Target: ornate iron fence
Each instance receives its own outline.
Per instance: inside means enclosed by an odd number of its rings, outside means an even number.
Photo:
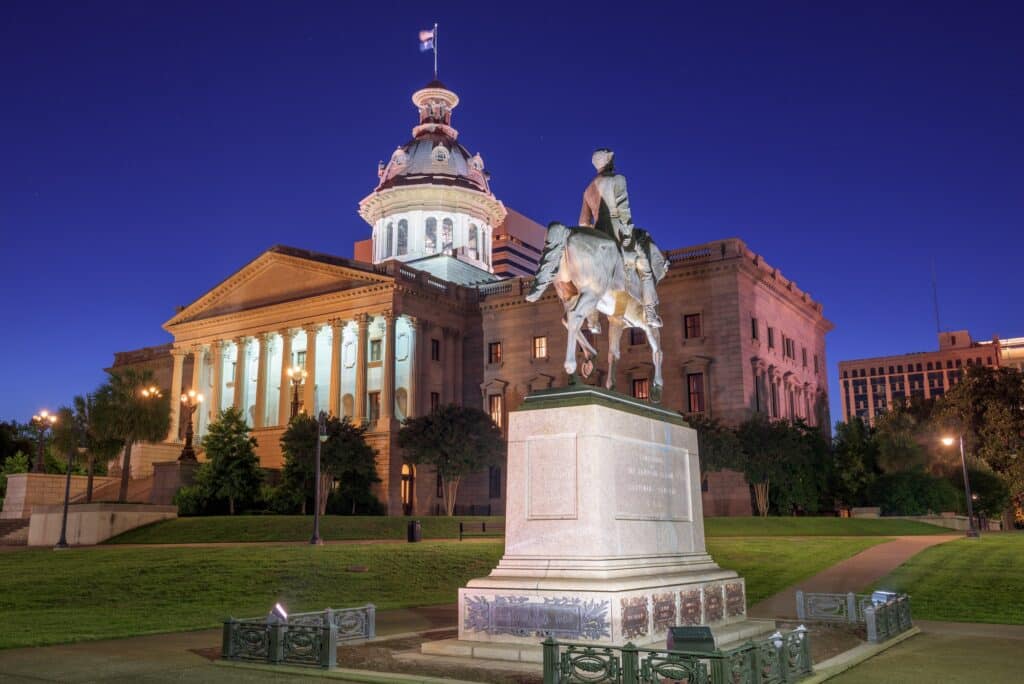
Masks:
[[[375,606],[370,604],[361,607],[292,614],[283,619],[273,613],[265,618],[230,619],[224,622],[222,644],[222,658],[232,660],[247,660],[282,664],[329,668],[335,667],[337,646],[341,642],[375,638]]]
[[[809,639],[806,629],[802,627],[784,634],[779,632],[766,639],[751,641],[731,649],[706,652],[694,652],[641,648],[629,643],[621,647],[559,642],[550,637],[543,642],[544,684],[657,684],[668,681],[684,684],[787,684],[798,681],[812,674]]]
[[[798,618],[802,620],[833,622],[844,622],[854,624],[866,624],[868,634],[868,640],[873,643],[879,643],[911,628],[912,624],[909,595],[886,592],[876,592],[869,594],[816,593],[796,591]]]

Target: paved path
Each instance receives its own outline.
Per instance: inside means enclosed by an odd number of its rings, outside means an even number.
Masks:
[[[795,594],[798,589],[815,592],[839,592],[860,591],[868,587],[920,552],[929,547],[962,538],[960,534],[950,535],[908,536],[897,537],[892,541],[879,544],[834,565],[821,572],[791,586],[749,608],[748,613],[751,617],[772,618],[796,618]]]

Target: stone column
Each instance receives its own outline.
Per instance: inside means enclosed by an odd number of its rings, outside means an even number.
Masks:
[[[386,310],[383,315],[385,319],[385,331],[381,404],[381,421],[389,424],[394,415],[395,393],[395,362],[396,352],[395,343],[396,321],[394,313]]]
[[[291,393],[292,393],[290,376],[288,374],[288,370],[291,366],[292,346],[292,332],[288,329],[278,331],[282,338],[282,352],[281,375],[279,391],[279,406],[278,425],[284,426],[288,424],[290,417]]]
[[[414,317],[406,316],[407,321],[412,337],[412,342],[409,349],[410,369],[406,416],[415,417],[419,415],[420,397],[420,385],[418,375],[422,366],[422,349],[423,345],[421,339],[423,326],[420,320]]]
[[[202,377],[201,372],[204,354],[204,349],[203,345],[195,345],[192,347],[193,359],[193,369],[190,389],[198,393],[202,393],[200,386]],[[208,402],[210,397],[204,397],[204,402]]]
[[[306,414],[315,418],[317,414],[316,399],[316,369],[317,365],[316,350],[316,339],[320,324],[305,326],[306,340],[306,360],[305,367],[307,374],[303,387],[303,407]]]
[[[356,423],[362,423],[366,415],[367,389],[367,354],[369,317],[366,313],[357,315],[356,319],[358,326],[357,347],[355,404],[354,419]]]
[[[330,322],[332,338],[330,370],[329,389],[329,414],[336,417],[340,416],[340,386],[342,335],[343,325],[341,320],[335,319]]]
[[[257,336],[257,350],[258,356],[257,379],[253,428],[264,428],[266,420],[266,395],[268,351],[270,346],[269,334],[264,333]]]
[[[244,420],[245,405],[243,405],[246,376],[245,370],[246,366],[246,350],[247,338],[243,337],[238,337],[233,340],[236,346],[236,357],[234,377],[233,398],[233,406],[241,412]]]
[[[180,397],[182,393],[184,359],[187,353],[185,349],[172,348],[173,365],[170,401],[170,423],[166,442],[179,442],[181,406]]]
[[[223,341],[217,340],[211,344],[211,353],[213,368],[212,380],[213,384],[211,391],[210,402],[208,412],[208,424],[214,422],[219,414],[220,410],[221,396],[223,381]]]

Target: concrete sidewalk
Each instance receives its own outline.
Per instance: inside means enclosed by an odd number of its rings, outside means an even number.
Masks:
[[[796,618],[796,590],[814,592],[858,592],[870,586],[918,553],[932,546],[963,538],[963,535],[908,536],[898,537],[891,541],[877,545],[832,566],[750,607],[748,613],[751,617],[766,618]]]
[[[43,647],[0,650],[0,682],[65,682],[75,684],[91,682],[194,682],[201,683],[257,681],[292,682],[309,682],[317,673],[313,669],[307,676],[217,667],[211,659],[219,656],[222,634],[220,629],[213,629]],[[384,610],[377,613],[377,636],[391,636],[440,628],[450,628],[457,623],[457,606],[453,604],[411,609]]]

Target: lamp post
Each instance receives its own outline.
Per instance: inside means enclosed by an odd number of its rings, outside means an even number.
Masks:
[[[204,400],[203,394],[191,390],[181,395],[180,400],[186,416],[186,425],[185,444],[179,457],[179,462],[198,462],[193,447],[193,417],[196,410]]]
[[[289,368],[287,372],[291,380],[293,389],[291,407],[290,418],[294,419],[299,410],[299,388],[304,382],[308,375],[306,370],[302,366],[296,365]]]
[[[38,452],[36,461],[33,465],[32,473],[44,473],[44,459],[45,439],[46,431],[50,429],[57,421],[57,415],[51,414],[48,410],[44,409],[32,417],[31,423],[36,430],[38,441]]]
[[[76,449],[69,449],[66,470],[65,491],[64,495],[61,531],[59,540],[53,550],[60,550],[69,548],[66,538],[67,523],[69,508],[70,488],[71,472],[73,465],[73,457]],[[73,431],[75,444],[79,444],[80,436],[77,422],[72,421],[70,429]]]
[[[321,446],[327,439],[326,423],[327,413],[322,410],[318,416],[318,439],[316,444],[315,463],[315,482],[314,489],[315,493],[314,502],[314,520],[313,531],[310,543],[312,545],[319,545],[324,544],[319,533],[319,524],[321,493]]]
[[[972,500],[972,496],[966,462],[963,436],[961,433],[958,437],[962,466],[964,485],[966,497],[966,503],[969,526],[966,535],[969,538],[977,538],[981,535],[975,525]],[[952,437],[947,436],[942,438],[942,443],[947,446],[952,446],[956,440]]]

